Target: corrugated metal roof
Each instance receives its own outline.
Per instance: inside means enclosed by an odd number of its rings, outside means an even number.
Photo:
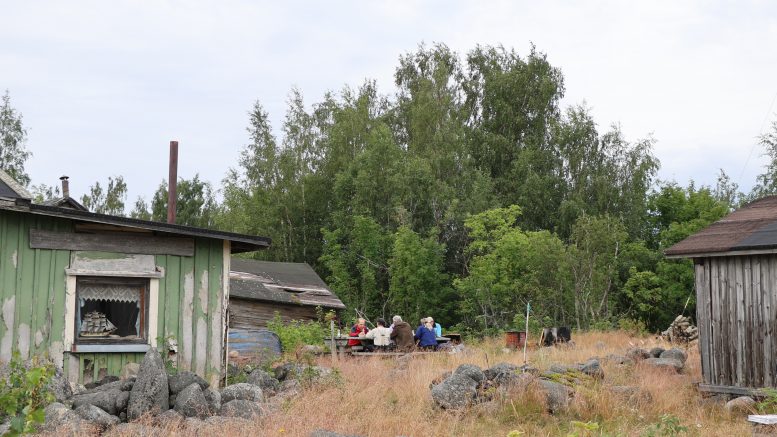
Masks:
[[[666,256],[684,256],[689,257],[700,254],[752,250],[765,250],[777,248],[777,196],[769,196],[757,200],[729,214],[725,217],[674,245],[665,251]]]
[[[241,259],[233,257],[231,261],[230,282],[230,296],[244,299],[322,307],[328,308],[342,309],[346,307],[307,263],[298,263],[274,262]]]

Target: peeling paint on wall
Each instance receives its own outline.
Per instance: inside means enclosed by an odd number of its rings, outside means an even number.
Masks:
[[[203,313],[206,314],[208,313],[208,276],[209,272],[206,270],[202,272],[202,276],[200,280],[200,287],[198,293],[199,297],[200,307]]]
[[[63,357],[64,349],[63,342],[59,341],[55,341],[50,345],[49,350],[49,354],[50,358],[54,363],[54,364],[60,368],[62,368],[63,364]]]
[[[184,297],[183,304],[181,309],[182,313],[182,335],[183,341],[181,345],[181,354],[182,358],[181,367],[185,370],[191,369],[192,353],[193,315],[194,282],[193,273],[186,273],[184,277]]]
[[[17,268],[18,252],[17,250],[14,250],[11,257],[12,264],[14,268]]]
[[[29,358],[30,344],[30,326],[25,323],[20,323],[18,330],[18,349],[21,357],[26,359]]]
[[[34,344],[36,348],[40,346],[43,341],[43,335],[41,331],[39,330],[37,331],[36,331],[34,339]]]
[[[12,296],[3,302],[2,311],[2,316],[5,329],[4,335],[0,341],[0,360],[8,362],[11,359],[12,351],[14,328],[15,304],[15,296]]]
[[[196,373],[203,376],[205,375],[207,355],[208,332],[206,320],[203,318],[198,318],[197,323],[196,356]]]

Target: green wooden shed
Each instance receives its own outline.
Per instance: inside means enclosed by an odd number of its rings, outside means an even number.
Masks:
[[[180,369],[192,370],[217,385],[225,368],[224,340],[227,334],[226,313],[229,296],[229,275],[231,254],[260,250],[269,246],[271,241],[266,238],[93,213],[71,206],[73,202],[60,202],[56,205],[31,203],[29,194],[0,170],[0,361],[7,361],[15,351],[25,358],[35,355],[46,356],[63,369],[70,380],[83,383],[109,375],[118,375],[126,363],[139,362],[150,347],[170,350],[169,359]]]

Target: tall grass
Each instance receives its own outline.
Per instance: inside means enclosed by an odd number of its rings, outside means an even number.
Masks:
[[[484,368],[499,362],[523,364],[523,354],[519,352],[504,353],[502,340],[493,339],[469,345],[469,352],[455,355],[427,355],[399,360],[391,358],[351,358],[339,360],[336,364],[345,379],[343,384],[313,388],[290,400],[269,404],[266,417],[255,423],[240,423],[201,426],[197,429],[169,427],[160,431],[160,435],[181,435],[224,436],[306,436],[315,429],[322,428],[346,434],[369,436],[505,436],[513,430],[524,436],[565,436],[576,431],[581,435],[644,436],[668,417],[675,418],[688,429],[687,435],[716,436],[750,435],[750,428],[744,420],[726,417],[719,406],[702,402],[694,384],[700,381],[699,355],[695,347],[691,348],[684,373],[676,375],[642,366],[622,367],[602,361],[605,377],[604,382],[589,381],[579,386],[568,411],[555,415],[547,414],[541,395],[534,389],[518,391],[462,412],[445,411],[436,407],[431,399],[429,385],[434,378],[464,363],[472,363]],[[571,364],[610,354],[622,354],[630,347],[670,346],[658,340],[633,337],[621,332],[598,332],[576,335],[574,347],[541,348],[531,347],[528,353],[529,364],[543,370],[554,363]],[[650,394],[650,399],[628,402],[607,390],[612,385],[635,385]],[[585,431],[580,423],[596,424],[599,430]],[[320,357],[320,365],[332,366],[331,357]]]

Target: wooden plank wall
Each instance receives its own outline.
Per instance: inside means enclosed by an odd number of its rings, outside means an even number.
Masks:
[[[65,271],[70,261],[70,250],[30,249],[29,236],[31,228],[65,232],[72,231],[72,224],[68,221],[7,211],[1,211],[0,219],[0,360],[7,361],[16,350],[24,359],[34,355],[48,355],[62,367],[65,299]]]
[[[16,350],[25,358],[35,355],[48,355],[67,372],[68,360],[64,360],[63,344],[66,276],[65,271],[70,262],[70,250],[30,249],[30,229],[64,232],[72,232],[74,224],[68,219],[42,217],[2,210],[0,214],[0,360],[7,361]],[[176,359],[179,368],[195,371],[210,381],[217,381],[221,372],[224,330],[222,306],[224,244],[222,240],[196,239],[194,256],[155,255],[155,263],[165,270],[165,276],[159,280],[158,329],[160,347],[168,336],[176,340],[178,347]],[[98,365],[93,370],[95,375],[101,372],[117,376],[124,364],[142,359],[143,354],[110,353],[96,354],[79,354],[79,365],[83,365],[84,358]]]
[[[777,360],[773,356],[777,346],[777,255],[753,255],[733,257],[714,257],[696,260],[697,321],[700,332],[700,351],[702,355],[702,374],[705,385],[754,388],[773,387],[777,384]]]
[[[229,322],[230,328],[245,329],[253,329],[261,327],[266,327],[268,321],[272,320],[276,311],[281,315],[281,319],[285,322],[293,320],[317,320],[316,307],[255,301],[231,297],[229,301]]]

